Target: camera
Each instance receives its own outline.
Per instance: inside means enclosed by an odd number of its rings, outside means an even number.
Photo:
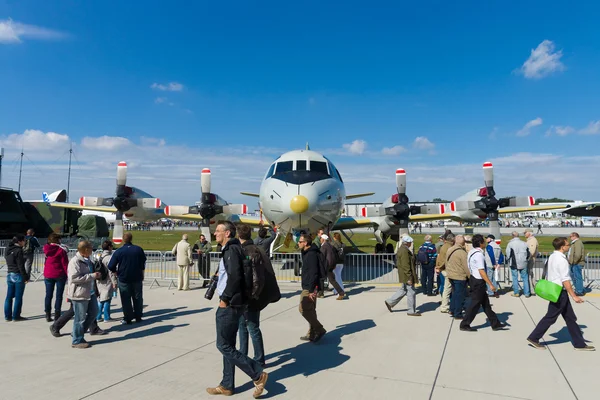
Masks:
[[[218,277],[217,275],[213,275],[209,283],[206,291],[204,297],[208,300],[212,300],[218,284]]]

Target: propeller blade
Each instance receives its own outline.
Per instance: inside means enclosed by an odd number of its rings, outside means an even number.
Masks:
[[[239,214],[246,214],[248,211],[247,205],[243,204],[231,204],[223,206],[223,213],[228,215]]]
[[[150,209],[159,209],[161,205],[161,203],[160,199],[156,198],[141,198],[136,200],[136,204],[138,208],[139,207]]]
[[[483,165],[484,181],[486,188],[491,188],[494,186],[494,182],[493,165],[491,162],[485,162]]]
[[[123,241],[123,214],[120,210],[116,212],[116,217],[114,225],[113,234],[113,243],[117,244],[121,244]]]
[[[164,210],[164,214],[168,216],[176,216],[181,215],[190,214],[190,207],[186,206],[166,206]]]
[[[79,205],[83,207],[89,207],[108,206],[112,206],[113,204],[112,199],[108,198],[94,197],[81,197],[79,200]]]
[[[362,216],[365,217],[369,218],[376,217],[382,217],[387,215],[384,207],[363,207],[362,210]]]
[[[201,226],[201,233],[206,237],[209,242],[211,241],[211,235],[210,228],[207,226]]]
[[[203,194],[207,194],[211,192],[211,173],[210,169],[206,168],[202,170],[201,175],[201,190]]]
[[[405,170],[400,168],[396,170],[396,177],[397,193],[401,195],[401,196],[405,194],[406,192],[406,172]]]
[[[122,161],[118,163],[117,172],[117,186],[124,186],[126,185],[127,177],[127,163],[123,161]]]
[[[457,212],[463,211],[467,211],[471,210],[475,208],[475,202],[473,201],[455,201],[451,203],[451,211],[459,211]]]
[[[446,210],[446,206],[443,204],[432,204],[430,205],[425,205],[416,207],[416,209],[417,213],[413,212],[413,214],[444,214]]]
[[[526,197],[515,197],[503,198],[499,200],[500,207],[529,207],[535,205],[535,200],[531,195]]]

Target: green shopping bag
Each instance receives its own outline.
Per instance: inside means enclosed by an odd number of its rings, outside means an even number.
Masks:
[[[551,302],[556,303],[563,289],[562,285],[557,284],[546,280],[548,262],[546,262],[541,280],[538,281],[535,287],[535,291],[536,295],[542,298]]]

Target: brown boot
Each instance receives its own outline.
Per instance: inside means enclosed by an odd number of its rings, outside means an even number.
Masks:
[[[233,391],[231,390],[226,389],[220,385],[214,388],[207,388],[206,390],[208,394],[213,395],[220,395],[229,396],[233,395]]]
[[[91,347],[91,345],[87,342],[82,342],[78,344],[74,344],[73,343],[72,348],[81,349],[86,349]]]
[[[265,385],[268,379],[268,374],[265,372],[263,372],[258,380],[254,381],[255,389],[253,396],[256,399],[260,397],[264,391]]]

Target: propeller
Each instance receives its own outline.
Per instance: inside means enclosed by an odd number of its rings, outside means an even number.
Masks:
[[[160,199],[156,198],[136,198],[132,197],[133,192],[130,187],[126,186],[127,180],[127,163],[123,161],[118,163],[117,170],[116,191],[114,197],[105,198],[99,197],[80,197],[79,204],[84,207],[94,207],[103,206],[116,208],[116,215],[113,233],[113,242],[116,244],[121,244],[123,235],[123,214],[134,207],[138,207],[152,209],[158,209],[161,205]]]
[[[245,214],[248,210],[246,204],[226,204],[224,205],[218,204],[217,196],[211,192],[211,173],[210,169],[206,168],[201,171],[201,201],[199,206],[167,206],[164,211],[167,216],[181,216],[187,214],[197,214],[201,216],[200,228],[202,233],[208,238],[210,238],[210,220],[219,214],[225,214],[229,215],[236,214]]]

